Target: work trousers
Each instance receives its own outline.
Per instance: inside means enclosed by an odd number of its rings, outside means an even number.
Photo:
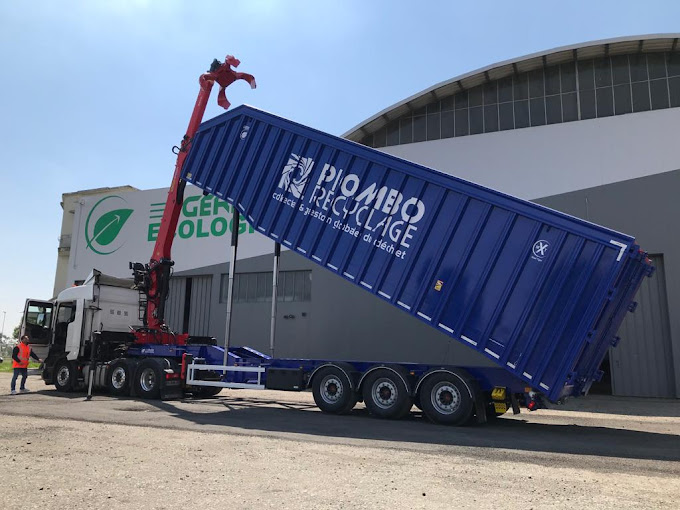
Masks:
[[[14,372],[11,381],[11,390],[15,392],[16,386],[16,381],[20,374],[22,377],[20,385],[20,389],[25,389],[25,385],[28,373],[27,372],[27,368],[13,368]]]

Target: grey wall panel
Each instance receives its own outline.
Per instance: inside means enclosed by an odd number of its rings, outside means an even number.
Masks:
[[[186,279],[182,277],[173,277],[170,281],[169,294],[166,306],[166,322],[173,331],[181,333],[182,331],[184,311]]]
[[[663,255],[651,257],[657,270],[652,278],[645,278],[637,296],[638,307],[635,313],[628,315],[619,332],[622,339],[620,346],[610,352],[613,392],[618,395],[653,397],[675,397],[675,390],[668,310],[666,295],[665,272]]]
[[[193,335],[204,336],[210,336],[210,315],[212,292],[212,285],[213,275],[207,275],[205,276],[195,276],[191,277],[190,315],[189,318],[188,332]]]

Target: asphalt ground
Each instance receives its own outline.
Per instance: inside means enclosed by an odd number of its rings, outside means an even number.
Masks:
[[[3,474],[0,508],[108,508],[133,506],[139,508],[210,508],[220,506],[236,508],[549,508],[677,508],[680,497],[680,401],[608,397],[573,398],[564,405],[515,416],[506,415],[483,426],[450,427],[431,424],[415,409],[407,419],[392,422],[370,418],[361,404],[348,416],[325,415],[315,408],[311,394],[225,389],[214,399],[171,401],[139,401],[98,394],[88,403],[81,393],[61,394],[43,384],[35,373],[28,378],[31,393],[9,396],[9,374],[0,374],[0,470]]]

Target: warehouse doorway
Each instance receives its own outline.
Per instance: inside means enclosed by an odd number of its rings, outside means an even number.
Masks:
[[[209,336],[210,310],[210,301],[212,289],[212,275],[205,276],[177,277],[171,278],[168,300],[166,304],[166,322],[174,332],[187,333],[196,336]]]
[[[675,384],[672,360],[672,354],[664,261],[663,254],[649,256],[656,270],[652,277],[644,279],[636,298],[638,306],[634,314],[628,313],[618,333],[622,339],[617,348],[610,349],[612,391],[614,395],[648,397],[662,397],[671,398],[675,397]]]

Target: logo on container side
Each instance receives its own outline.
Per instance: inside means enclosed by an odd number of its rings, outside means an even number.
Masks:
[[[310,158],[301,157],[291,153],[288,162],[283,168],[281,178],[277,187],[287,190],[296,198],[301,198],[312,171],[315,162]]]
[[[544,240],[539,240],[534,243],[532,249],[533,259],[538,261],[542,261],[542,260],[547,254],[550,243]]]

